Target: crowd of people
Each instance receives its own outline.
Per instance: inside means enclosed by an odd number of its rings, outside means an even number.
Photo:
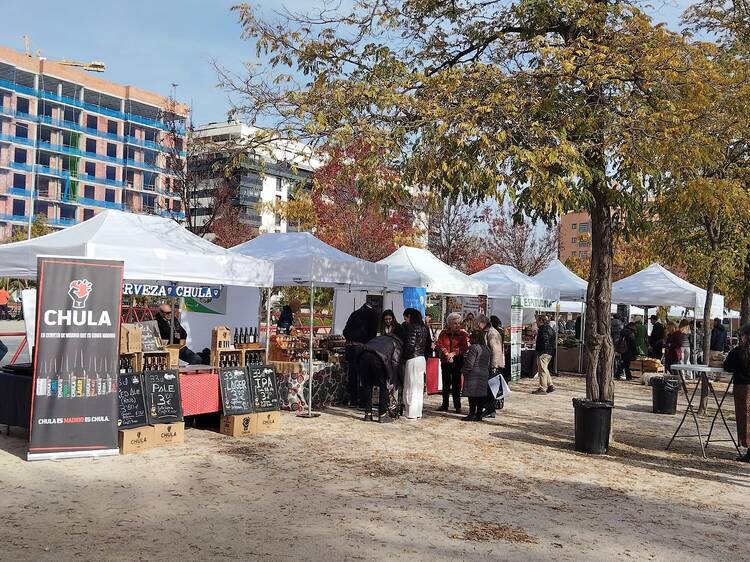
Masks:
[[[454,411],[458,414],[464,413],[462,397],[468,400],[468,412],[463,421],[480,421],[487,417],[495,417],[497,408],[502,406],[502,384],[499,380],[505,363],[502,329],[498,318],[481,315],[451,313],[446,317],[445,326],[436,335],[418,309],[408,308],[403,312],[403,322],[399,323],[392,310],[385,310],[379,318],[372,305],[365,303],[348,318],[343,334],[347,341],[346,356],[349,367],[348,391],[350,407],[365,409],[364,420],[386,423],[401,415],[410,420],[422,418],[427,365],[427,358],[439,357],[442,381],[442,403],[437,411],[448,412],[452,397]],[[373,388],[378,388],[377,419],[373,413]]]

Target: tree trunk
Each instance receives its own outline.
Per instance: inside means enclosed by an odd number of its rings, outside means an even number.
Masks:
[[[703,363],[709,365],[710,348],[712,328],[711,311],[716,282],[716,269],[717,267],[716,260],[713,260],[708,275],[706,291],[706,299],[703,314],[704,335],[703,348]],[[705,415],[708,403],[708,388],[702,376],[702,380],[701,387],[700,402],[698,414]]]
[[[587,292],[585,324],[585,344],[584,348],[587,382],[587,398],[596,401],[610,401],[614,399],[613,369],[614,350],[610,332],[611,316],[612,265],[613,247],[613,240],[611,210],[606,198],[606,186],[601,185],[593,191],[594,204],[591,210],[591,230],[592,252]]]
[[[750,249],[749,247],[745,259],[742,295],[740,317],[740,328],[750,323]]]

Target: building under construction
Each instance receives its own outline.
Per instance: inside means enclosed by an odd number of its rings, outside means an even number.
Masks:
[[[182,135],[189,108],[156,94],[133,87],[115,84],[72,67],[68,62],[59,63],[0,47],[0,238],[10,235],[14,229],[27,227],[30,216],[45,215],[51,227],[66,227],[88,219],[103,209],[117,209],[138,213],[160,214],[178,218],[184,215],[179,197],[175,192],[175,163],[184,152]]]

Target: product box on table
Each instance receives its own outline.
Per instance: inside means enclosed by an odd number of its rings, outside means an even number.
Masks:
[[[155,446],[155,430],[154,426],[144,426],[120,430],[118,432],[118,438],[120,453],[125,454],[135,453],[150,449]]]
[[[255,423],[256,423],[258,434],[279,430],[280,426],[280,411],[276,410],[277,411],[262,412],[252,415],[256,417]]]
[[[124,323],[121,324],[120,337],[120,353],[123,354],[136,353],[142,351],[142,329],[137,325]]]
[[[225,435],[236,437],[251,436],[257,434],[257,427],[258,419],[257,414],[244,414],[242,415],[234,415],[226,416],[222,415],[220,421],[220,432]]]
[[[154,428],[154,446],[166,446],[168,445],[184,443],[184,422],[177,422],[173,423],[154,424],[152,427]]]
[[[232,347],[233,341],[230,328],[226,326],[215,326],[212,330],[211,351],[225,349]]]

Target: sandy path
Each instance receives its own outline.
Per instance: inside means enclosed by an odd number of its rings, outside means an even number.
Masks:
[[[663,450],[679,419],[650,414],[650,389],[631,383],[617,383],[616,440],[609,456],[591,457],[572,451],[573,415],[570,399],[583,393],[583,379],[566,377],[555,380],[559,391],[546,397],[521,394],[534,388],[529,380],[514,386],[519,392],[496,420],[483,424],[461,423],[451,415],[430,414],[419,422],[401,421],[387,425],[364,423],[348,409],[332,409],[314,421],[283,414],[281,433],[235,440],[207,430],[189,429],[185,445],[106,459],[27,463],[21,460],[26,443],[15,434],[0,440],[0,560],[152,560],[283,559],[324,560],[487,560],[595,560],[612,559],[675,560],[750,560],[745,539],[750,531],[750,467],[730,460],[735,456],[726,444],[712,445],[709,460],[701,460],[696,441],[682,439],[670,453]]]

